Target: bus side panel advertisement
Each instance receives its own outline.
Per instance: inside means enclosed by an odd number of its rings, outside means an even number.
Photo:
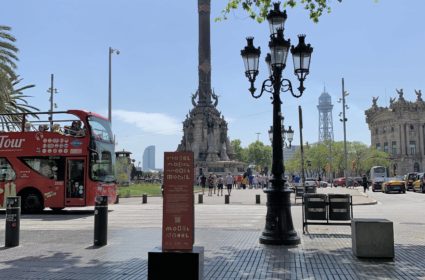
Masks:
[[[194,165],[193,152],[164,152],[164,179],[163,216],[162,239],[162,250],[192,250],[194,241],[194,196],[193,192],[194,174]]]

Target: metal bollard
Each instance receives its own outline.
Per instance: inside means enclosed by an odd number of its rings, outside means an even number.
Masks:
[[[6,197],[6,218],[5,241],[5,247],[10,247],[19,246],[20,228],[20,217],[21,197],[17,196],[18,197]]]
[[[256,204],[261,204],[261,201],[260,196],[258,193],[256,196]]]
[[[230,196],[229,195],[225,195],[225,204],[229,204]]]
[[[201,204],[203,203],[203,194],[198,194],[198,203]]]
[[[142,203],[145,204],[147,203],[147,194],[143,194],[142,197]]]
[[[94,245],[97,246],[103,246],[107,244],[107,238],[108,216],[108,196],[97,196],[96,199],[94,222],[95,222],[94,227]]]

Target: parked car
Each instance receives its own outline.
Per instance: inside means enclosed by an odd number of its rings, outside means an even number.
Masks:
[[[404,179],[405,181],[406,190],[413,190],[413,184],[418,178],[418,173],[416,172],[411,172],[413,173],[408,173],[406,174]]]
[[[386,193],[395,192],[402,193],[406,193],[406,189],[404,179],[400,177],[387,177],[389,178],[385,178],[383,183],[382,184],[382,192]]]
[[[340,178],[335,178],[333,181],[333,186],[337,187],[338,186],[345,186],[345,177],[338,177]]]
[[[314,178],[306,178],[305,181],[305,192],[308,193],[316,193],[316,190],[318,186],[318,181]]]
[[[361,181],[361,177],[357,177],[353,178],[354,177],[348,177],[347,179],[348,183],[346,185],[345,177],[338,177],[340,178],[336,178],[333,180],[333,184],[335,187],[340,186],[349,186],[347,187],[357,186],[359,185],[357,179],[358,178],[360,178]]]
[[[317,188],[318,184],[318,181],[314,178],[306,178],[305,181],[305,186],[316,186]]]
[[[319,181],[318,183],[319,187],[324,188],[328,187],[328,182],[324,181]]]
[[[413,191],[416,192],[418,191],[419,192],[425,193],[425,180],[424,175],[425,173],[417,173],[417,180],[413,182]]]
[[[353,177],[352,179],[355,187],[360,186],[362,186],[363,182],[363,178],[361,177]]]

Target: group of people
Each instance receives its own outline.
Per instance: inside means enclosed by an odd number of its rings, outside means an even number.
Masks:
[[[57,133],[74,136],[81,137],[85,136],[86,132],[85,128],[82,126],[82,122],[78,120],[74,120],[76,121],[72,121],[71,126],[64,126],[64,131],[62,131],[61,125],[57,124],[53,124],[52,129],[52,131]],[[42,132],[46,131],[50,130],[49,129],[48,125],[44,124],[41,125],[40,124],[38,130]],[[29,124],[29,126],[31,126],[29,122],[25,124]],[[26,129],[26,131],[30,131],[30,129]]]
[[[257,175],[255,176],[246,174],[234,176],[229,173],[225,176],[219,175],[213,173],[209,173],[207,177],[205,174],[201,174],[198,179],[198,184],[201,186],[203,195],[205,192],[205,188],[209,187],[208,188],[208,196],[212,196],[212,195],[217,193],[217,196],[223,195],[223,190],[225,186],[227,190],[229,196],[233,188],[238,189],[255,188],[262,188],[267,187],[268,181],[269,181],[267,176]]]
[[[203,193],[204,195],[206,186],[208,186],[208,196],[211,196],[217,192],[217,196],[221,195],[222,197],[223,195],[224,184],[225,184],[228,192],[228,195],[230,195],[233,184],[233,176],[230,175],[230,172],[224,179],[222,175],[217,175],[213,173],[209,173],[208,179],[203,173],[199,178],[199,184],[201,185],[202,191],[202,195]]]

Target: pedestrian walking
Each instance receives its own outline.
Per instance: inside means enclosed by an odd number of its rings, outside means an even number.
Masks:
[[[212,192],[214,187],[214,178],[212,174],[209,174],[208,179],[208,188],[209,188],[208,192],[208,196],[212,196]]]
[[[202,174],[200,180],[200,182],[202,190],[202,194],[204,194],[205,189],[206,185],[206,180],[207,180],[204,174]]]
[[[217,185],[217,175],[213,174],[212,177],[213,175],[213,183],[214,181],[213,185],[214,195],[216,193]]]
[[[244,175],[242,179],[241,184],[242,189],[243,189],[245,190],[249,182],[248,180],[248,176]]]
[[[227,187],[228,195],[230,196],[232,188],[234,182],[234,178],[233,177],[229,172],[225,179],[226,187]]]
[[[258,180],[259,182],[258,177],[258,175],[257,175],[255,176],[254,176],[252,180],[253,188],[256,189],[257,189],[258,185]]]
[[[364,187],[364,191],[366,194],[366,190],[368,189],[368,182],[367,178],[365,174],[363,174],[362,181],[363,189]]]
[[[219,174],[217,181],[217,196],[219,196],[221,192],[221,196],[223,196],[223,192],[224,180],[222,176],[220,175]]]

